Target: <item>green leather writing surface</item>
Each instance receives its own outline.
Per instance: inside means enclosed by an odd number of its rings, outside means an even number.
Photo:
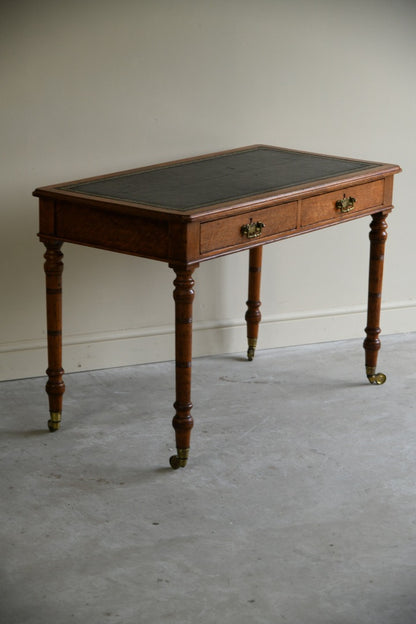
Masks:
[[[125,201],[178,211],[185,211],[283,189],[357,171],[375,167],[379,163],[374,163],[299,152],[264,146],[260,146],[245,150],[173,164],[102,178],[98,180],[63,186],[61,189],[93,196]]]

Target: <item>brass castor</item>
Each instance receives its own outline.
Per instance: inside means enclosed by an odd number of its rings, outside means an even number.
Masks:
[[[255,351],[257,344],[257,339],[255,338],[248,338],[248,346],[247,357],[250,362],[254,359]]]
[[[177,449],[178,454],[170,457],[169,461],[172,468],[172,469],[176,470],[180,468],[182,468],[186,466],[189,455],[189,449]]]
[[[174,455],[170,457],[169,461],[172,468],[172,469],[176,470],[180,468],[180,461],[177,455]]]
[[[382,373],[376,373],[375,371],[375,367],[366,367],[366,369],[367,377],[370,383],[376,385],[381,385],[385,383],[386,379],[386,375]]]
[[[51,418],[48,422],[48,427],[50,432],[54,432],[58,430],[60,427],[61,418],[61,414],[58,412],[50,412]]]

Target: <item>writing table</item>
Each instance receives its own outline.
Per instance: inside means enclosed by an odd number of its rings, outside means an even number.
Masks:
[[[49,430],[54,431],[60,427],[64,389],[62,358],[62,243],[68,242],[167,262],[174,272],[176,389],[175,414],[173,418],[177,452],[170,460],[172,468],[184,467],[188,460],[191,430],[193,425],[191,396],[193,273],[201,261],[249,249],[249,284],[246,316],[249,361],[254,357],[260,319],[260,286],[262,245],[366,216],[371,216],[369,281],[366,337],[364,341],[366,374],[372,384],[384,384],[385,374],[375,372],[380,347],[379,326],[385,241],[387,237],[386,217],[392,209],[393,176],[401,170],[397,165],[343,158],[262,145],[255,145],[36,189],[33,194],[39,198],[40,222],[39,237],[46,247],[45,264],[47,306],[48,378],[46,386],[50,409]]]

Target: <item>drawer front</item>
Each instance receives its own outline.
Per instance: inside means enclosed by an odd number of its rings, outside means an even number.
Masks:
[[[266,240],[281,233],[296,229],[297,221],[297,202],[292,202],[258,210],[251,211],[241,215],[219,219],[215,221],[206,222],[201,224],[200,244],[201,254],[213,251],[223,249],[244,244],[251,240]],[[243,227],[250,224],[250,223],[254,224],[258,223],[265,224],[260,229],[257,236],[248,235],[241,231]]]
[[[311,197],[302,201],[301,220],[301,226],[304,227],[316,223],[333,220],[341,220],[344,218],[351,218],[354,214],[383,204],[384,190],[384,179],[369,183],[348,187],[340,190]],[[351,205],[344,206],[345,213],[342,208],[337,206],[337,202],[350,198],[354,198],[356,202],[351,202]]]

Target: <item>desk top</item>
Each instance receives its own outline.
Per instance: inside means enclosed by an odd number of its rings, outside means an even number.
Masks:
[[[53,186],[36,189],[34,195],[42,197],[68,197],[115,202],[175,213],[193,213],[223,204],[231,204],[258,197],[267,199],[293,188],[298,189],[318,186],[341,178],[345,180],[380,174],[380,170],[385,174],[387,167],[394,173],[401,169],[394,165],[324,155],[264,145],[256,145],[248,147],[161,164]]]

